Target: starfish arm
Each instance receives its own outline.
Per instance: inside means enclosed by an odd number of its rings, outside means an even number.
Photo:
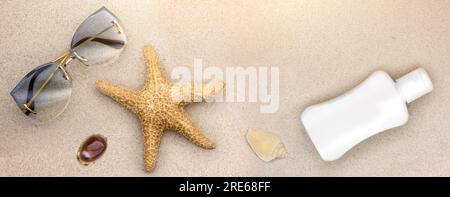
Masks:
[[[113,85],[101,80],[97,80],[96,82],[96,86],[99,91],[106,95],[110,97],[117,102],[132,110],[135,108],[137,99],[137,92],[119,86]]]
[[[145,83],[145,88],[152,87],[156,86],[159,83],[167,83],[165,72],[161,67],[159,58],[155,50],[152,46],[148,45],[144,46],[144,56],[145,62],[147,66],[147,79]]]
[[[200,130],[193,122],[190,118],[187,113],[183,110],[180,112],[176,112],[178,113],[172,114],[177,117],[172,119],[172,121],[169,121],[170,128],[174,130],[188,139],[198,146],[199,146],[206,149],[211,149],[215,148],[215,143],[204,134]]]
[[[147,122],[143,121],[145,122],[142,122],[142,126],[144,141],[144,154],[145,170],[149,172],[153,171],[154,167],[155,169],[156,163],[157,155],[159,151],[160,142],[163,131],[163,128],[161,128],[154,126],[154,124]]]
[[[216,95],[223,89],[225,85],[225,81],[219,81],[221,82],[217,82],[208,84],[203,84],[181,85],[173,85],[171,89],[172,96],[172,100],[176,103],[178,103],[182,105],[186,105],[190,103],[197,102],[202,102],[207,100],[207,99]]]

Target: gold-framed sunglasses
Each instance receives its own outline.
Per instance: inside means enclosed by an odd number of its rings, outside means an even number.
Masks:
[[[127,39],[117,17],[110,11],[106,8],[102,7],[83,21],[75,32],[69,50],[54,60],[45,64],[38,66],[26,75],[22,79],[10,93],[17,105],[24,114],[40,121],[46,121],[55,118],[63,112],[68,104],[72,92],[72,88],[71,78],[65,67],[73,60],[76,59],[86,66],[104,63],[112,61],[121,53],[127,42]]]

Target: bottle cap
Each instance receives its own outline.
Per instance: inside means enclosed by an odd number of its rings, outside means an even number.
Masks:
[[[433,87],[432,83],[426,71],[422,68],[419,68],[407,74],[396,80],[396,83],[397,89],[402,96],[406,101],[408,103],[409,103],[426,94],[432,91]]]

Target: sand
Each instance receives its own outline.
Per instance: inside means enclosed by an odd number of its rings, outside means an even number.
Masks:
[[[305,1],[246,0],[200,1],[189,0],[181,1],[107,0],[99,1],[1,0],[0,5],[0,79],[0,176],[450,176],[450,123],[448,114],[450,110],[450,1],[407,0],[393,1]],[[201,149],[174,132],[168,132],[163,136],[156,169],[151,173],[144,172],[143,141],[140,126],[136,116],[95,89],[95,80],[102,79],[138,90],[144,84],[145,70],[141,49],[146,43],[155,46],[168,73],[181,65],[193,71],[194,59],[203,59],[203,67],[278,67],[280,71],[280,107],[276,113],[262,115],[259,111],[261,103],[205,103],[188,106],[187,111],[200,128],[216,142],[217,148],[213,150]],[[384,132],[361,143],[336,162],[322,161],[300,122],[300,114],[309,105],[332,98],[352,88],[376,70],[384,70],[396,78],[419,66],[425,67],[434,82],[434,92],[409,104],[410,119],[407,125]],[[117,61],[109,65],[94,66],[86,71],[80,63],[71,64],[69,69],[73,77],[73,96],[65,112],[54,121],[44,124],[34,124],[18,110],[9,92],[26,73],[35,67],[53,59],[68,49],[73,32],[83,19],[102,6],[106,6],[120,18],[130,42]],[[248,128],[272,131],[282,138],[288,151],[289,157],[269,163],[262,162],[252,151],[244,138]],[[94,164],[86,167],[77,163],[76,153],[81,142],[95,132],[108,137],[109,146],[103,157]]]

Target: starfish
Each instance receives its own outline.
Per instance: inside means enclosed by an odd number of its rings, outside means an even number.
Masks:
[[[193,122],[183,107],[188,104],[199,100],[203,101],[210,96],[216,95],[218,91],[223,89],[225,82],[215,83],[209,85],[201,84],[201,86],[193,84],[186,86],[174,85],[166,78],[164,70],[161,68],[160,61],[153,46],[148,45],[144,47],[144,57],[147,67],[147,78],[143,89],[139,91],[132,90],[105,82],[101,80],[96,80],[96,86],[98,90],[135,113],[140,120],[144,139],[144,152],[145,170],[150,172],[154,169],[162,135],[167,130],[172,130],[182,135],[200,147],[207,149],[211,149],[215,148],[215,143],[206,136],[202,132]],[[183,93],[189,93],[189,99],[184,98]]]

